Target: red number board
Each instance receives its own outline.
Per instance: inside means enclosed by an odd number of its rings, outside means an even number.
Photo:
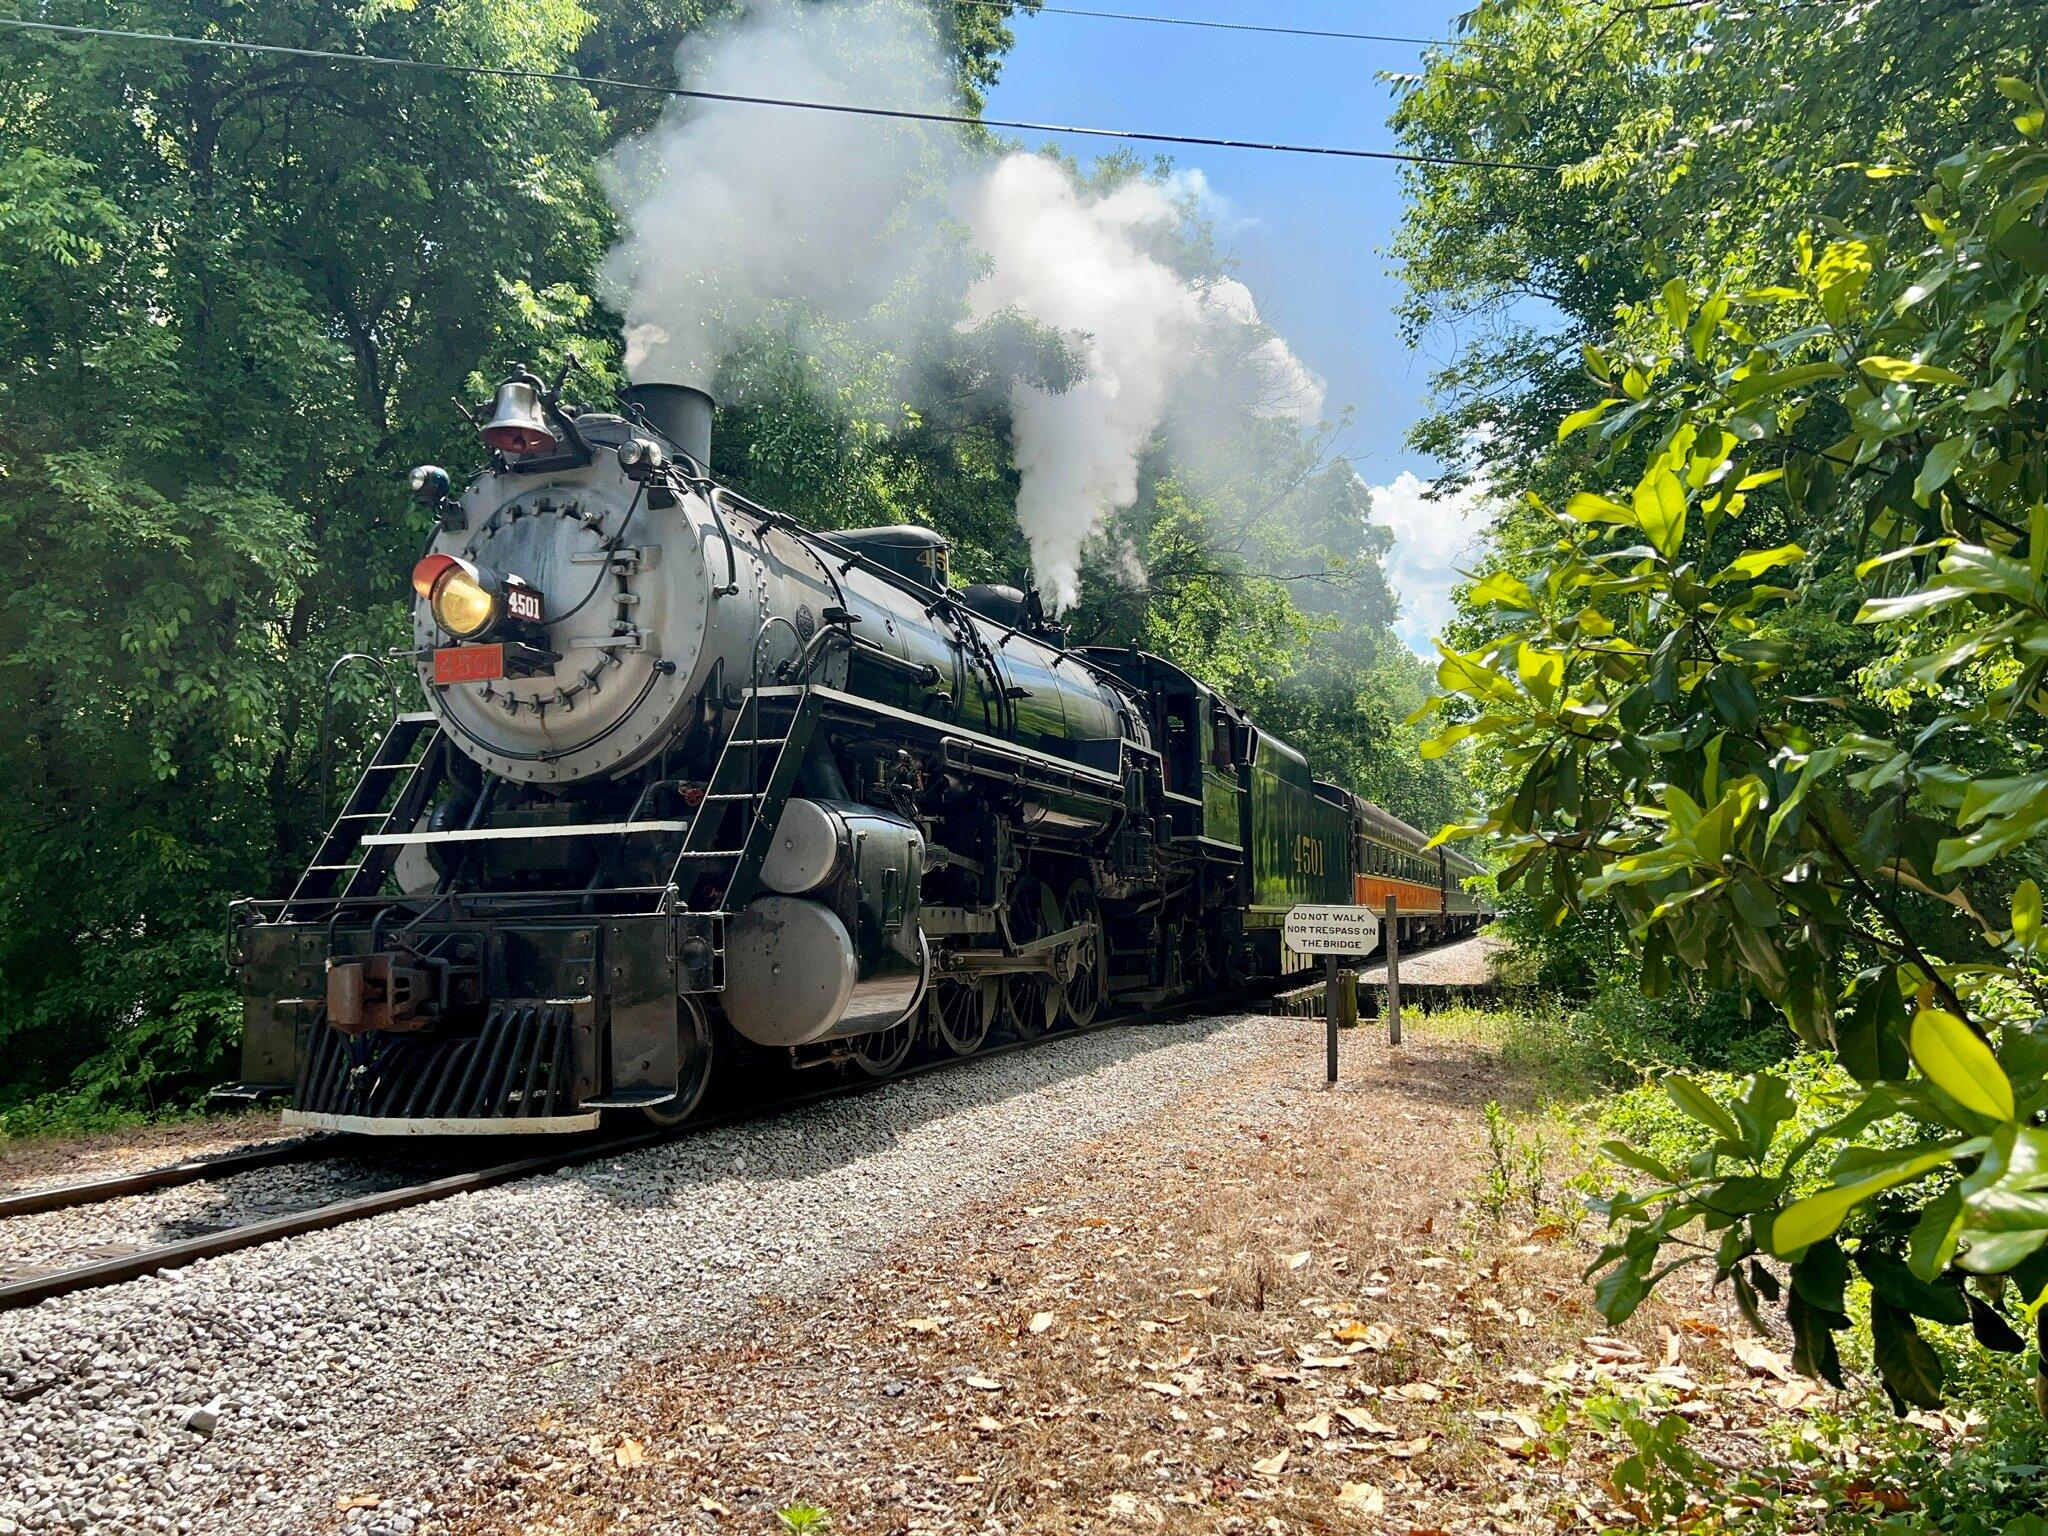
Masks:
[[[442,647],[436,650],[434,658],[434,681],[439,685],[495,680],[505,677],[503,644]]]

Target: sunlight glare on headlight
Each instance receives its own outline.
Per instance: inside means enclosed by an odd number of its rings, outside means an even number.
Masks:
[[[490,624],[495,615],[496,599],[467,570],[452,564],[435,584],[430,602],[435,621],[452,636],[465,637],[479,633]]]

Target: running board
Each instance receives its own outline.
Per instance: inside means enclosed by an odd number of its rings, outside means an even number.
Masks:
[[[654,1107],[673,1101],[678,1095],[676,1090],[653,1087],[643,1087],[618,1090],[601,1096],[585,1098],[582,1102],[586,1109],[637,1109]]]

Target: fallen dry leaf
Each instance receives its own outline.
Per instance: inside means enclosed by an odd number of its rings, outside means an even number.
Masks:
[[[1277,1479],[1284,1471],[1290,1459],[1290,1451],[1283,1449],[1270,1457],[1252,1462],[1252,1471],[1263,1479]]]
[[[964,1378],[964,1384],[972,1390],[993,1392],[1002,1390],[1002,1383],[989,1377],[980,1375],[971,1375]]]
[[[372,1509],[380,1507],[382,1501],[379,1495],[365,1493],[361,1494],[346,1496],[337,1500],[335,1508],[339,1511],[348,1511],[362,1509]]]
[[[1795,1377],[1788,1358],[1757,1340],[1736,1335],[1729,1340],[1729,1348],[1743,1364],[1758,1374],[1771,1376],[1782,1382],[1791,1382]]]
[[[1150,1380],[1140,1383],[1143,1389],[1166,1397],[1177,1398],[1183,1395],[1182,1388],[1171,1383],[1161,1381]]]
[[[943,1325],[939,1319],[928,1317],[906,1319],[901,1325],[907,1331],[919,1334],[937,1334]]]
[[[1305,1249],[1285,1256],[1286,1267],[1291,1271],[1297,1271],[1307,1266],[1311,1258],[1311,1253]]]
[[[1385,1508],[1385,1495],[1375,1484],[1346,1482],[1342,1485],[1335,1500],[1338,1507],[1350,1513],[1369,1518],[1383,1515]]]
[[[1380,1420],[1366,1410],[1348,1407],[1340,1407],[1335,1410],[1336,1415],[1357,1431],[1368,1434],[1391,1437],[1400,1433],[1395,1427]]]
[[[1043,1333],[1051,1327],[1055,1320],[1054,1314],[1048,1311],[1040,1311],[1031,1318],[1028,1325],[1029,1331],[1034,1335]]]
[[[1583,1339],[1584,1348],[1597,1360],[1607,1363],[1639,1362],[1644,1358],[1640,1350],[1624,1340],[1606,1335],[1593,1335]]]
[[[731,1515],[730,1507],[710,1495],[702,1495],[697,1501],[697,1509],[702,1512],[715,1515]]]
[[[646,1460],[644,1443],[631,1437],[623,1437],[613,1453],[613,1460],[622,1469],[633,1469],[642,1466]]]
[[[1331,1432],[1331,1415],[1326,1412],[1320,1412],[1308,1419],[1291,1425],[1295,1430],[1327,1441]]]

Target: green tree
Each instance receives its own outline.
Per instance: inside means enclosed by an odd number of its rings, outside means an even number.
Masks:
[[[1446,654],[1439,675],[1461,702],[1432,751],[1472,738],[1501,766],[1500,795],[1475,827],[1502,837],[1505,887],[1523,887],[1556,920],[1603,906],[1624,922],[1651,992],[1676,984],[1734,986],[1771,1002],[1810,1047],[1832,1051],[1855,1087],[1808,1109],[1806,1134],[1781,1135],[1802,1105],[1781,1075],[1755,1074],[1741,1099],[1723,1104],[1683,1077],[1666,1089],[1715,1139],[1689,1166],[1675,1169],[1623,1144],[1613,1154],[1654,1182],[1615,1201],[1598,1295],[1610,1317],[1624,1317],[1673,1268],[1705,1261],[1750,1310],[1781,1298],[1804,1367],[1840,1381],[1834,1334],[1849,1323],[1851,1269],[1867,1281],[1877,1369],[1897,1404],[1938,1402],[1943,1368],[1919,1323],[1968,1324],[1994,1349],[2022,1347],[2005,1307],[2033,1317],[2048,1287],[2048,1042],[2038,877],[2048,823],[2048,687],[2048,355],[2042,322],[2048,315],[2048,96],[2007,77],[2008,138],[1924,169],[1872,163],[1869,223],[1800,234],[1770,282],[1700,287],[1672,277],[1587,363],[1610,394],[1563,420],[1557,436],[1587,442],[1594,488],[1530,503],[1550,531],[1539,562],[1489,574],[1470,591],[1484,638]],[[1783,1297],[1764,1254],[1790,1263]]]

